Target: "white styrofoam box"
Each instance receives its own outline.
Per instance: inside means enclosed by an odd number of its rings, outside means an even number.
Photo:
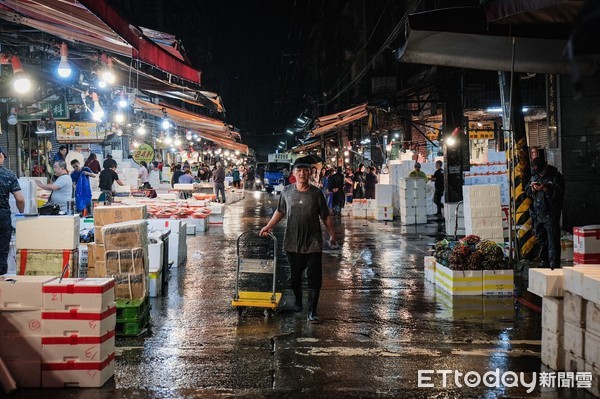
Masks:
[[[354,200],[353,199],[352,206],[353,212],[366,212],[369,210],[368,205],[368,200],[358,199]]]
[[[590,331],[585,331],[584,350],[584,358],[587,363],[592,365],[596,367],[600,367],[600,336]]]
[[[413,216],[401,214],[400,216],[400,220],[401,224],[405,225],[426,224],[427,222],[427,216],[425,213],[421,213],[416,216],[417,217]]]
[[[563,334],[564,330],[564,318],[563,316],[564,302],[563,298],[544,297],[542,303],[542,328],[547,330],[554,334]]]
[[[196,232],[203,232],[208,230],[209,224],[207,221],[208,218],[189,218],[185,220],[188,224],[188,226],[192,225],[196,227]]]
[[[514,292],[514,270],[483,270],[483,295],[500,296],[512,295]]]
[[[180,234],[182,229],[181,224],[182,226],[182,220],[176,219],[148,219],[148,224],[149,228],[154,229],[169,229],[171,232],[171,234]]]
[[[225,212],[225,204],[217,203],[210,203],[210,205],[206,208],[209,208],[211,210],[211,214],[224,214]]]
[[[175,193],[157,193],[157,197],[158,199],[167,200],[173,200],[173,201],[177,199],[177,194]]]
[[[564,342],[564,336],[542,328],[541,351],[541,359],[542,363],[555,370],[564,370],[564,358],[565,352],[563,348]]]
[[[590,388],[586,388],[586,390],[596,397],[600,397],[600,368],[589,364],[585,361],[585,372],[590,373],[591,375],[591,383],[590,381],[591,386]],[[584,370],[579,370],[582,371]]]
[[[553,270],[544,268],[529,268],[529,284],[528,291],[529,291],[541,297],[549,296],[552,297],[562,297],[564,292],[564,278],[562,269],[557,269]]]
[[[480,198],[472,198],[464,200],[464,206],[472,208],[487,207],[501,207],[501,197],[496,198],[490,197],[482,197]],[[473,185],[469,187],[474,187]]]
[[[29,310],[27,311],[4,311],[0,312],[0,337],[7,335],[40,336],[43,334],[42,321],[42,310]]]
[[[42,387],[66,387],[97,388],[102,387],[114,374],[114,353],[104,360],[95,362],[70,362],[42,363],[41,367],[42,373]]]
[[[43,306],[43,299],[42,288],[43,284],[53,281],[56,277],[48,276],[36,276],[16,275],[14,276],[0,276],[0,311],[5,310],[41,310]]]
[[[380,174],[379,177],[379,183],[382,184],[389,184],[390,182],[390,175],[388,174]]]
[[[211,225],[223,225],[224,219],[224,217],[222,213],[211,213],[208,217],[208,223]]]
[[[457,203],[444,203],[443,212],[446,219],[452,218],[453,219],[457,216],[460,218],[464,218],[465,212],[464,204],[459,202],[455,202]],[[457,211],[457,207],[458,209],[458,214]]]
[[[574,294],[565,289],[564,296],[564,319],[570,322],[575,325],[585,328],[586,312],[586,301],[579,295]]]
[[[436,260],[434,256],[425,256],[424,259],[424,270],[425,280],[435,283],[435,282]]]
[[[501,217],[474,218],[465,217],[464,219],[465,227],[468,230],[492,229],[499,229],[503,228],[502,221]]]
[[[94,312],[102,312],[114,307],[115,296],[114,289],[115,283],[114,279],[108,278],[90,278],[82,279],[66,278],[61,280],[57,279],[47,283],[42,288],[44,299],[44,310],[55,310],[62,311],[76,309],[79,311]]]
[[[600,305],[589,301],[586,303],[585,310],[586,330],[594,333],[600,336]]]
[[[189,235],[195,235],[196,233],[196,225],[194,224],[188,223],[186,227],[186,234]]]
[[[27,217],[17,218],[16,235],[16,249],[35,249],[70,250],[77,249],[79,245],[80,237],[79,233],[80,229],[79,215],[74,215],[70,216],[47,216]],[[60,234],[49,234],[49,232],[60,232]]]
[[[583,280],[583,298],[587,300],[595,303],[600,305],[600,275],[594,274],[589,274],[585,273]]]
[[[389,184],[382,184],[380,183],[375,185],[375,198],[377,202],[377,206],[392,206],[392,198],[394,186]]]
[[[425,198],[418,199],[418,198],[407,197],[403,197],[401,196],[399,200],[399,205],[400,209],[407,208],[412,208],[420,206],[421,207],[425,209],[423,209],[426,213],[426,202]]]
[[[476,235],[483,239],[497,242],[498,243],[504,243],[504,231],[502,227],[490,228],[473,228],[469,229],[467,226],[467,222],[465,219],[465,231],[467,235]]]
[[[175,183],[173,187],[175,190],[179,190],[190,191],[194,190],[194,184],[192,183],[188,184],[182,183]]]
[[[575,355],[569,351],[564,351],[565,361],[565,371],[570,372],[585,371],[585,360]]]
[[[41,385],[41,357],[36,360],[26,361],[4,361],[7,368],[19,387],[24,388],[39,388]]]
[[[500,189],[499,185],[473,185],[471,186],[463,186],[463,200],[466,202],[471,199],[477,199],[500,198]]]
[[[388,212],[382,211],[377,211],[372,214],[373,217],[374,215],[374,219],[380,221],[392,221],[393,219],[393,209],[389,208],[386,208]]]
[[[585,330],[568,322],[564,322],[564,349],[568,351],[581,358],[584,358],[584,336]]]
[[[169,263],[172,263],[172,267],[177,267],[182,264],[186,257],[187,245],[185,240],[187,236],[184,234],[171,234],[169,237],[169,245],[168,249],[169,257]]]
[[[82,336],[102,336],[115,329],[116,323],[116,305],[100,313],[96,312],[81,312],[76,308],[69,311],[42,311],[42,317],[43,321],[42,330],[44,336],[61,336],[75,334]]]
[[[577,265],[574,267],[564,267],[564,288],[574,294],[578,295],[583,296],[583,278],[585,274],[592,275],[600,275],[600,265]]]
[[[503,213],[501,207],[482,207],[478,208],[464,207],[464,216],[466,219],[475,218],[503,218]]]
[[[588,226],[573,227],[573,235],[574,253],[585,254],[589,254],[600,253],[600,225],[586,225]]]
[[[377,200],[373,199],[367,199],[367,207],[370,212],[376,210],[378,206],[377,204]]]
[[[98,360],[107,358],[110,354],[114,353],[115,347],[115,329],[102,336],[90,337],[74,334],[65,336],[53,337],[46,336],[41,338],[42,348],[42,362],[62,362],[66,361],[97,362]]]
[[[426,186],[427,180],[418,178],[407,178],[409,177],[401,179],[398,181],[398,187],[401,189],[410,188],[414,188],[424,190]]]
[[[482,270],[474,271],[470,270],[466,271],[457,271],[450,269],[442,264],[436,263],[435,284],[452,295],[482,295]]]
[[[162,269],[164,244],[162,241],[155,244],[149,244],[148,247],[149,268],[150,272]]]
[[[41,336],[15,335],[9,335],[0,337],[2,341],[2,345],[0,345],[0,358],[6,362],[23,362],[40,360],[42,351],[42,340]]]
[[[151,270],[149,274],[149,297],[156,297],[161,296],[162,292],[162,272],[163,274],[162,268],[157,270]]]

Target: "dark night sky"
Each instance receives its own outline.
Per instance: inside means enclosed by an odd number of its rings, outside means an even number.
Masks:
[[[317,97],[319,92],[315,83],[306,78],[306,68],[313,58],[309,49],[319,33],[315,28],[325,4],[324,0],[286,1],[236,1],[232,0],[216,1],[191,1],[174,0],[165,2],[163,19],[164,26],[153,26],[149,19],[142,19],[142,12],[134,13],[133,20],[136,24],[169,32],[180,38],[194,66],[203,71],[203,89],[220,93],[226,109],[226,121],[241,130],[243,141],[251,147],[263,152],[273,152],[280,141],[291,137],[284,133],[309,104],[306,96]]]

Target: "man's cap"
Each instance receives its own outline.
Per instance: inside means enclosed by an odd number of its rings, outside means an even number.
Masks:
[[[323,161],[322,160],[321,158],[314,155],[308,155],[297,159],[296,160],[293,165],[293,168],[298,168],[302,167],[307,168],[311,168],[312,165]]]
[[[547,163],[546,162],[543,158],[539,157],[537,157],[532,161],[531,166],[532,173],[535,175],[539,174],[545,167]]]
[[[418,162],[416,162],[414,166],[416,168],[421,168],[421,164]]]
[[[0,146],[0,153],[2,153],[6,158],[7,156],[7,155],[4,149],[2,149],[4,148]]]

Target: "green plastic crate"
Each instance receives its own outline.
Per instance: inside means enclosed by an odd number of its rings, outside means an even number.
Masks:
[[[146,333],[149,326],[150,316],[150,309],[146,309],[148,310],[136,321],[131,321],[121,322],[117,321],[116,325],[115,330],[116,335],[121,336],[138,336],[142,334]]]
[[[116,300],[116,305],[117,311],[116,315],[117,323],[122,322],[136,322],[140,320],[143,315],[149,311],[150,307],[149,297],[148,296],[141,300]]]

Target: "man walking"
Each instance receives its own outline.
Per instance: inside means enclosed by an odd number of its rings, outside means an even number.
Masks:
[[[215,198],[216,202],[226,203],[225,190],[225,171],[222,166],[221,162],[217,162],[217,167],[213,174],[214,184]],[[222,197],[222,201],[220,201],[220,194]]]
[[[437,211],[436,215],[438,219],[443,217],[442,211],[443,205],[441,199],[443,195],[444,191],[444,176],[442,166],[443,164],[441,160],[437,160],[435,164],[436,170],[432,176],[430,180],[434,181],[435,189],[433,200],[434,203],[437,207]]]
[[[15,199],[17,208],[20,213],[24,213],[25,200],[15,174],[3,166],[6,156],[2,147],[0,147],[0,275],[6,274],[8,269],[8,264],[7,260],[9,251],[9,247],[12,235],[13,229],[11,221],[11,212],[9,200],[11,192]]]
[[[335,239],[335,234],[332,221],[326,201],[321,190],[317,187],[310,185],[309,180],[311,168],[311,155],[296,160],[292,169],[297,183],[286,186],[280,197],[278,207],[268,224],[260,230],[260,235],[265,236],[285,217],[286,221],[286,228],[284,238],[284,247],[291,267],[291,287],[295,296],[294,311],[302,311],[302,290],[301,285],[303,272],[306,268],[308,288],[308,322],[313,323],[319,323],[320,321],[317,315],[317,307],[322,281],[322,233],[320,220],[323,222],[330,236],[330,246],[337,246]]]

